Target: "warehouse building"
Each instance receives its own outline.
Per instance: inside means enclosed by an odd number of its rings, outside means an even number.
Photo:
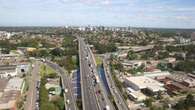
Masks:
[[[140,91],[138,90],[144,91],[142,90],[146,91],[145,90],[149,92],[154,95],[159,92],[161,91],[161,92],[165,91],[164,84],[161,83],[151,78],[144,76],[139,76],[135,77],[126,77],[125,79],[125,83],[130,87],[136,91]]]

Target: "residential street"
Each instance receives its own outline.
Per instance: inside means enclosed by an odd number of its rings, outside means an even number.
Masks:
[[[35,65],[33,69],[32,68],[31,77],[29,81],[29,89],[27,95],[27,99],[25,100],[27,100],[24,107],[24,110],[35,110],[36,104],[35,105],[36,101],[37,92],[36,88],[36,84],[40,77],[39,76],[40,63],[36,61],[34,65]]]

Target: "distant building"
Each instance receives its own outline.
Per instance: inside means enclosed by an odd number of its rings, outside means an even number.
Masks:
[[[0,54],[0,58],[6,58],[17,57],[20,55],[16,54]]]
[[[163,78],[168,76],[171,75],[170,72],[166,71],[156,71],[154,72],[144,72],[144,76],[152,78],[162,78],[163,76]]]
[[[166,88],[168,93],[177,95],[179,92],[183,92],[186,91],[184,92],[190,91],[190,87],[191,89],[194,85],[194,79],[185,74],[172,74],[172,75],[162,78],[163,77],[156,79],[159,81],[165,84],[165,88]]]
[[[48,89],[49,91],[50,88],[54,88],[54,90],[51,90],[49,92],[50,95],[60,95],[61,93],[60,80],[59,78],[53,78],[51,79],[50,77],[48,80],[47,78],[47,83],[45,85],[46,89]]]
[[[18,71],[18,74],[25,74],[29,71],[30,67],[30,64],[27,62],[21,62],[23,63],[19,63],[17,66],[18,70],[17,68]]]
[[[194,88],[195,86],[195,79],[193,78],[187,78],[189,79],[185,79],[183,82],[184,85],[190,88]]]
[[[175,63],[176,62],[176,58],[172,57],[168,57],[170,58],[165,58],[165,61],[169,63]]]
[[[10,38],[13,34],[10,33],[5,31],[0,31],[0,40],[3,40],[10,39]]]
[[[148,45],[146,46],[137,46],[131,47],[132,51],[136,52],[140,52],[150,50],[154,48],[154,45]]]
[[[133,90],[132,88],[128,87],[127,90],[127,92],[131,99],[137,102],[140,102],[146,99],[147,98],[140,90],[138,91]]]
[[[4,78],[17,76],[17,66],[15,65],[0,65],[0,78]]]
[[[13,77],[15,78],[11,78],[8,82],[6,88],[5,87],[4,92],[11,91],[11,90],[20,91],[22,94],[24,85],[24,80],[23,79],[18,77]]]
[[[15,78],[12,78],[8,81],[9,80],[3,81],[4,84],[2,84],[4,85],[0,84],[0,88],[2,89],[0,97],[0,110],[17,110],[17,102],[21,95],[24,87],[24,81],[23,79],[18,77],[13,77]],[[2,79],[1,81],[0,79],[0,83],[2,83]]]
[[[184,44],[190,43],[191,41],[191,39],[189,38],[179,37],[179,43]]]
[[[38,49],[31,47],[18,47],[17,49],[23,52],[24,53],[36,51]]]
[[[8,80],[9,79],[1,79],[0,77],[0,97],[1,97],[7,84]]]
[[[128,53],[128,51],[123,51],[125,50],[116,52],[116,56],[121,59],[123,59],[127,57]]]
[[[141,65],[145,65],[146,63],[146,61],[144,60],[124,60],[126,61],[122,62],[123,67],[127,70],[133,68],[137,68],[141,66]]]
[[[195,41],[195,33],[194,31],[191,35],[191,40],[194,41]]]
[[[158,41],[169,43],[175,42],[175,39],[171,38],[160,38],[160,40]]]
[[[17,54],[0,54],[0,65],[16,65],[18,58],[19,60],[19,55]]]
[[[36,48],[30,47],[28,47],[27,50],[27,52],[32,52],[36,50]]]
[[[165,91],[164,84],[161,83],[151,78],[143,76],[139,76],[135,77],[126,77],[125,80],[126,84],[132,88],[137,91],[142,90],[148,90],[151,94],[155,94],[160,91]]]
[[[118,46],[117,49],[122,50],[126,50],[130,49],[130,46]]]
[[[18,97],[19,99],[20,93],[21,92],[12,90],[10,91],[3,92],[5,93],[1,96],[3,97],[0,97],[0,110],[17,110],[17,105],[16,104]]]

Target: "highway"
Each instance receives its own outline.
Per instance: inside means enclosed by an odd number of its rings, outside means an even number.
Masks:
[[[108,84],[109,87],[112,95],[114,98],[116,104],[119,110],[128,110],[128,107],[122,95],[121,94],[121,93],[118,88],[117,88],[113,79],[112,78],[111,71],[110,73],[110,68],[108,64],[109,64],[108,61],[107,61],[110,55],[109,54],[105,54],[105,56],[103,60],[103,63],[105,74]]]
[[[76,102],[76,98],[73,93],[72,90],[73,92],[73,86],[71,82],[70,78],[65,71],[65,70],[58,65],[52,62],[48,61],[46,61],[47,65],[48,65],[61,74],[58,74],[61,76],[62,80],[62,85],[64,89],[65,91],[64,91],[65,107],[66,110],[77,110]],[[65,90],[66,88],[68,91]]]
[[[34,64],[34,66],[31,73],[31,79],[28,81],[30,81],[29,85],[29,89],[27,95],[27,100],[24,106],[24,110],[36,110],[39,108],[36,106],[37,94],[38,96],[36,87],[38,80],[39,82],[40,77],[39,76],[40,63],[36,61]]]
[[[92,52],[91,51],[89,47],[87,46],[82,38],[78,37],[79,45],[79,52],[80,68],[81,80],[82,100],[83,110],[114,110],[114,108],[108,98],[106,92],[105,88],[102,84],[102,82],[97,72],[96,66],[95,63]],[[95,80],[96,83],[94,83],[94,78]]]
[[[84,48],[84,41],[81,40],[81,39],[77,39],[79,40],[79,52],[80,68],[81,80],[81,84],[82,100],[82,104],[83,110],[99,110],[98,104],[94,91],[92,87],[91,81],[88,76],[90,73],[89,68],[87,62],[85,58],[86,57],[86,53],[84,53],[85,49]]]

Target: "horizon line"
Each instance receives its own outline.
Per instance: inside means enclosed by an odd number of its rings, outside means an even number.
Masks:
[[[121,26],[111,25],[113,26],[109,25],[14,25],[16,26],[12,25],[3,25],[5,26],[1,25],[3,26],[0,25],[0,27],[17,27],[15,28],[24,27],[68,27],[66,26],[71,27],[90,27],[88,26],[95,27],[111,27],[122,28],[126,27],[135,28],[144,28],[148,29],[146,28],[151,29],[182,29],[191,30],[195,30],[195,27],[193,28],[188,27],[190,28],[187,27],[153,27],[147,26],[149,27],[145,26]]]

